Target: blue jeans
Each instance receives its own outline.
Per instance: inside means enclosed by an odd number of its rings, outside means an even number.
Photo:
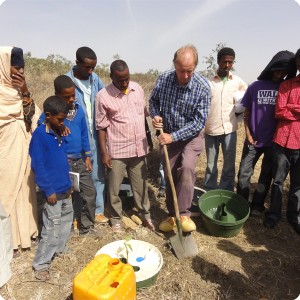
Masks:
[[[272,175],[273,155],[272,147],[263,147],[257,148],[252,145],[244,144],[240,166],[238,174],[237,193],[243,197],[248,201],[249,199],[251,181],[251,177],[253,174],[255,166],[261,155],[264,155],[261,166],[260,176],[259,177],[257,186],[252,198],[251,207],[256,210],[263,211],[264,209],[264,202],[269,190],[271,183],[272,179]]]
[[[232,132],[232,133],[214,136],[209,135],[205,133],[205,145],[207,160],[207,164],[205,176],[205,188],[207,191],[217,189],[217,188],[232,191],[234,190],[235,168],[236,151],[236,147],[237,137],[236,132]],[[223,156],[223,166],[219,187],[217,183],[218,173],[217,164],[219,153],[219,147],[221,144]]]
[[[73,220],[73,212],[72,199],[70,195],[69,198],[58,200],[56,204],[50,204],[46,201],[43,213],[43,225],[41,235],[41,239],[39,243],[38,247],[33,263],[33,268],[36,270],[48,269],[51,263],[51,260],[56,253],[61,253],[64,249],[69,236],[71,231],[71,227]]]
[[[300,166],[300,149],[290,149],[282,147],[274,142],[273,171],[273,181],[271,193],[271,201],[269,210],[265,214],[267,218],[273,219],[276,223],[280,220],[281,216],[282,201],[282,197],[283,185],[288,173],[290,173],[290,188],[288,196],[287,210],[286,214],[288,222],[292,224],[300,224],[300,178],[299,174]]]
[[[95,214],[103,214],[104,212],[105,187],[105,169],[101,159],[101,155],[98,149],[99,149],[99,145],[95,143],[95,139],[91,139],[90,142],[91,151],[92,153],[91,160],[93,168],[91,175],[97,193],[96,198],[96,207]]]

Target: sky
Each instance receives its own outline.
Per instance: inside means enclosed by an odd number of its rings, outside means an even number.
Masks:
[[[2,46],[17,46],[23,48],[24,52],[31,52],[33,57],[45,58],[50,54],[58,54],[75,63],[75,54],[77,49],[82,46],[88,46],[96,52],[99,65],[106,64],[110,65],[116,54],[128,63],[131,73],[147,72],[150,68],[161,72],[172,68],[172,61],[175,50],[188,43],[194,44],[198,50],[199,56],[198,71],[206,69],[205,57],[212,53],[218,43],[222,43],[234,49],[236,54],[235,73],[248,83],[253,82],[271,59],[278,51],[285,50],[296,52],[300,47],[299,33],[300,25],[300,0],[4,0],[0,0],[0,34]]]

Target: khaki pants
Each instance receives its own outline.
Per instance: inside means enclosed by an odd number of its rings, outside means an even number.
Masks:
[[[121,184],[125,174],[125,170],[126,170],[130,181],[134,198],[135,205],[138,210],[141,219],[149,219],[150,217],[149,211],[150,207],[150,204],[148,196],[147,177],[146,157],[145,156],[141,157],[136,157],[120,159],[112,159],[112,169],[108,169],[108,203],[110,215],[110,221],[112,225],[121,222],[122,216],[122,204],[121,200],[118,196]]]

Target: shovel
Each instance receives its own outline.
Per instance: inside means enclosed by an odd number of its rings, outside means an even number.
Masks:
[[[183,235],[182,229],[182,225],[180,219],[177,196],[171,171],[169,157],[166,145],[162,145],[164,153],[166,164],[168,176],[172,192],[173,198],[173,202],[175,213],[175,218],[178,231],[175,235],[170,238],[170,243],[176,255],[179,260],[188,257],[194,256],[198,254],[198,249],[196,244],[194,240],[190,234]],[[164,133],[162,129],[160,129],[160,133]]]

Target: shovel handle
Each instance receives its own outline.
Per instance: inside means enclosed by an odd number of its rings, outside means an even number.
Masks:
[[[169,157],[167,149],[167,147],[164,143],[164,145],[162,145],[165,158],[166,165],[167,169],[168,176],[170,184],[173,197],[173,202],[174,206],[175,214],[176,219],[180,220],[180,216],[179,212],[178,201],[176,191],[174,184],[173,178],[170,165]],[[159,130],[161,134],[163,133],[163,129],[161,127]]]

